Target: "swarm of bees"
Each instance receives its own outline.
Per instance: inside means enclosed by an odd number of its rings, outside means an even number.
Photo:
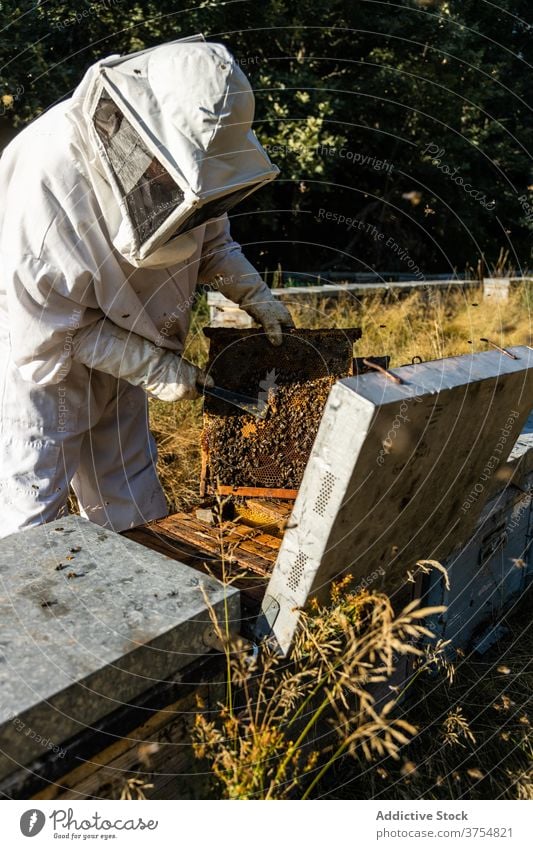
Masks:
[[[217,491],[218,487],[238,487],[295,491],[299,487],[331,387],[338,379],[351,374],[353,365],[353,344],[361,335],[359,328],[337,329],[293,329],[286,332],[282,347],[274,348],[260,331],[229,328],[206,328],[210,343],[208,370],[217,385],[251,397],[267,407],[266,417],[262,419],[218,400],[206,397],[204,404],[204,427],[202,446],[208,492]]]
[[[259,420],[245,413],[222,416],[206,414],[204,436],[204,445],[209,457],[210,476],[212,480],[227,485],[272,488],[298,488],[316,435],[324,407],[330,390],[337,378],[328,376],[313,380],[277,386],[268,401],[268,412],[265,420]]]

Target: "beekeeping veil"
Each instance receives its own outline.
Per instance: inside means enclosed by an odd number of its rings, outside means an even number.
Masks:
[[[83,98],[76,122],[81,123],[89,147],[86,164],[113,243],[119,252],[134,266],[167,266],[186,259],[195,248],[189,231],[208,221],[219,217],[249,194],[277,175],[278,170],[270,161],[251,128],[254,112],[254,98],[250,84],[232,56],[224,46],[196,38],[173,42],[124,57],[109,57],[91,68],[74,97]]]

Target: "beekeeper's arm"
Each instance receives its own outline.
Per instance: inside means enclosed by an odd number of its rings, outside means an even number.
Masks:
[[[206,225],[201,264],[199,274],[199,282],[209,283],[226,297],[235,302],[262,326],[270,342],[275,345],[281,345],[283,327],[293,327],[294,323],[289,312],[283,304],[274,298],[270,289],[250,262],[245,257],[239,244],[232,239],[228,217],[226,215]]]
[[[10,336],[14,360],[23,378],[38,385],[54,384],[64,380],[68,374],[72,360],[143,387],[152,396],[168,401],[196,398],[199,385],[212,383],[202,371],[175,352],[161,348],[138,334],[124,330],[106,318],[102,318],[89,285],[92,275],[88,272],[71,276],[71,292],[67,287],[67,277],[58,268],[28,256],[14,258],[4,253],[4,267],[10,316]]]
[[[74,359],[90,368],[107,373],[135,385],[142,386],[149,395],[164,401],[176,401],[196,398],[200,394],[199,387],[205,385],[211,386],[214,382],[203,371],[174,352],[158,347],[148,340],[136,334],[120,328],[107,319],[103,319],[76,332],[72,340],[72,351]]]

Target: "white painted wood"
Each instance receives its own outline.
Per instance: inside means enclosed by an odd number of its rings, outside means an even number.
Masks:
[[[490,299],[494,301],[503,301],[508,300],[511,286],[511,282],[509,278],[484,278],[483,285],[483,292],[484,298]]]
[[[253,326],[253,320],[245,311],[240,309],[238,305],[218,292],[209,292],[207,298],[209,310],[209,325],[212,327],[228,327],[249,328]]]

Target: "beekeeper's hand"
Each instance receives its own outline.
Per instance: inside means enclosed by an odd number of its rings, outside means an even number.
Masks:
[[[261,325],[271,344],[275,346],[280,346],[282,342],[283,328],[293,328],[294,324],[293,320],[287,308],[270,294],[270,297],[260,301],[254,302],[241,306],[255,321]]]
[[[193,400],[201,395],[201,386],[214,386],[214,380],[202,370],[182,357],[169,351],[165,351],[158,359],[154,359],[147,377],[145,387],[147,393],[151,396],[163,401],[170,401]]]
[[[72,339],[72,354],[74,359],[92,369],[106,373],[135,385],[142,386],[149,395],[164,401],[177,401],[197,398],[201,393],[201,386],[214,386],[213,379],[202,370],[171,350],[160,348],[145,338],[116,326],[106,318],[76,332]]]

